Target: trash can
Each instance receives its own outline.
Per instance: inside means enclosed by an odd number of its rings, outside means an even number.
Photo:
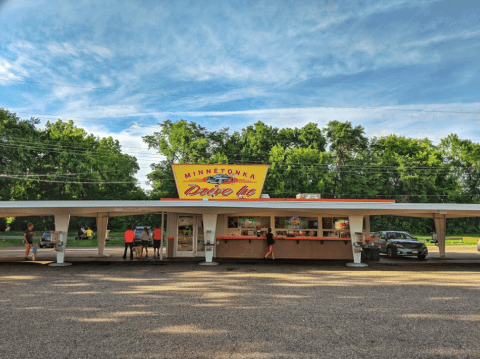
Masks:
[[[370,247],[370,260],[380,261],[380,248],[376,246],[372,247]]]
[[[362,248],[361,256],[361,260],[370,260],[371,258],[371,247],[368,247],[366,246]]]

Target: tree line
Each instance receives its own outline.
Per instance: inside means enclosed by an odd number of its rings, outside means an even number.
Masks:
[[[136,158],[123,153],[119,142],[110,138],[98,138],[75,126],[74,121],[47,123],[44,129],[38,129],[39,119],[22,120],[5,109],[0,109],[0,200],[48,200],[153,199],[178,197],[170,163],[270,164],[263,192],[273,197],[293,197],[298,193],[320,193],[325,198],[367,198],[390,199],[405,203],[478,203],[480,191],[479,174],[480,144],[459,138],[453,133],[434,145],[428,138],[416,139],[395,135],[367,138],[363,126],[353,126],[351,122],[330,121],[323,129],[315,123],[310,123],[300,128],[276,128],[260,121],[239,131],[231,131],[227,128],[211,131],[194,122],[167,120],[159,124],[158,131],[142,138],[149,148],[164,156],[165,160],[152,164],[149,179],[153,189],[146,194],[137,184],[135,176],[139,168]],[[383,217],[372,218],[372,229],[396,228],[418,233],[434,231],[433,220]],[[459,233],[480,233],[480,221],[475,218],[450,220],[447,229]],[[110,221],[111,226],[125,227],[132,218],[115,218]]]

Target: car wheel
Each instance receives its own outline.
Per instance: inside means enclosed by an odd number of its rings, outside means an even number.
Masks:
[[[421,260],[425,260],[426,256],[427,255],[418,255],[418,259]]]
[[[392,247],[388,247],[387,250],[387,257],[390,258],[394,258],[396,255],[394,249]]]

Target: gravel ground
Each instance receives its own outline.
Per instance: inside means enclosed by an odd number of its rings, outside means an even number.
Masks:
[[[225,262],[215,267],[204,267],[190,262],[84,262],[68,267],[51,267],[34,262],[0,263],[0,358],[219,358],[480,358],[479,310],[480,266],[477,262],[433,264],[428,265],[403,262],[377,262],[364,269],[346,268],[344,261],[316,264]]]

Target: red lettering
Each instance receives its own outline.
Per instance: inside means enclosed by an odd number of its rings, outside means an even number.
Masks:
[[[230,188],[225,188],[224,190],[223,188],[221,195],[223,196],[227,196],[233,193],[233,190]]]
[[[225,169],[223,168],[222,167],[221,172],[224,173]]]
[[[233,172],[233,170],[232,169],[228,169],[227,173],[228,171],[228,174],[232,174]]]
[[[235,170],[235,174],[237,175],[241,175],[241,171],[239,170]]]
[[[242,176],[244,177],[248,177],[248,174],[245,172],[243,172]]]
[[[194,170],[193,172],[193,176],[196,176],[196,172]]]
[[[215,175],[216,174],[218,174],[218,170],[216,167],[214,170]]]
[[[198,173],[198,175],[203,175],[204,173],[204,171],[203,170],[199,170]]]
[[[188,173],[184,175],[185,177],[185,179],[187,179],[191,177],[191,175],[192,174]]]
[[[236,193],[236,196],[244,195],[243,194],[246,189],[248,189],[248,186],[244,185],[246,186],[241,187],[240,190],[239,189]]]
[[[255,194],[256,190],[255,189],[251,189],[247,191],[246,190],[245,196],[248,197],[249,197]]]
[[[206,174],[211,174],[211,169],[206,169]]]
[[[196,184],[188,184],[190,185],[187,185],[191,187],[186,190],[185,190],[184,194],[189,196],[193,196],[193,195],[197,194],[200,189],[200,187]]]
[[[205,196],[209,190],[208,188],[205,188],[201,189],[201,190],[199,194],[201,196]]]
[[[255,177],[253,173],[250,177],[250,179],[253,179],[254,181]]]
[[[212,188],[210,189],[206,192],[207,197],[208,196],[213,196],[213,194],[215,190],[215,188]]]

